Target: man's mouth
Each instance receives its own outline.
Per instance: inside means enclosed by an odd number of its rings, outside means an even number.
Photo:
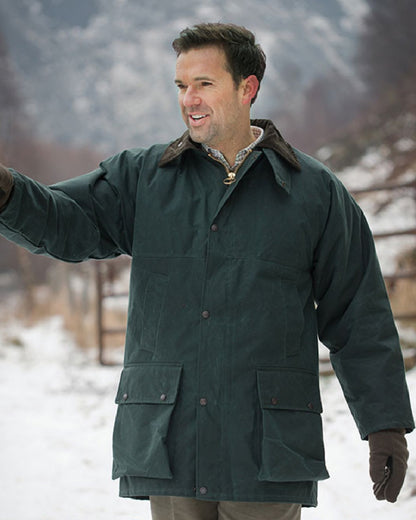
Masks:
[[[188,117],[193,121],[198,122],[204,119],[209,116],[206,114],[192,114]]]

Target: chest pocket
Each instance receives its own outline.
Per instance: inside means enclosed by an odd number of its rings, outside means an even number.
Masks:
[[[141,359],[151,361],[157,347],[158,338],[161,318],[166,296],[169,280],[167,275],[157,273],[153,273],[133,265],[129,305],[129,321],[127,330],[126,345],[134,345],[134,351],[140,351]]]
[[[163,275],[159,275],[152,274],[152,276],[148,278],[145,289],[143,305],[143,320],[142,324],[139,344],[141,349],[151,352],[154,352],[156,347],[161,313],[163,307],[168,281],[168,277]]]
[[[281,280],[281,293],[284,297],[282,324],[280,334],[282,334],[285,347],[286,356],[298,355],[301,345],[301,337],[304,327],[304,316],[298,293],[295,285],[293,282],[286,280]]]

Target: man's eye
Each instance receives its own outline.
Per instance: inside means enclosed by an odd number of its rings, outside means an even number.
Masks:
[[[207,82],[202,82],[202,86],[211,86],[212,84],[211,82],[205,81]]]

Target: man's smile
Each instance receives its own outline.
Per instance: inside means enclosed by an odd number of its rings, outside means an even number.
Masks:
[[[188,114],[188,118],[191,126],[195,127],[203,125],[208,117],[208,114],[195,113],[193,114]]]

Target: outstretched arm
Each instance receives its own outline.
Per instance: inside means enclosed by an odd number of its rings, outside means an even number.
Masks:
[[[133,233],[135,200],[138,174],[137,156],[127,153],[116,156],[102,163],[98,169],[90,173],[50,186],[46,186],[11,169],[0,166],[0,233],[8,239],[24,247],[33,253],[46,255],[66,261],[77,262],[92,258],[109,258],[122,254],[130,254]]]

